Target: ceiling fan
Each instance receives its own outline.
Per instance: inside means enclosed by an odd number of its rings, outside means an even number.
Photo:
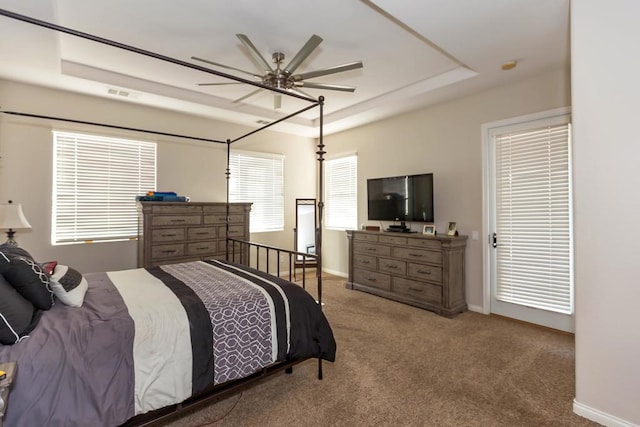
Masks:
[[[333,74],[356,69],[363,67],[362,60],[300,74],[294,74],[295,71],[324,39],[314,34],[287,65],[283,67],[285,56],[281,51],[271,54],[275,69],[267,62],[247,36],[243,34],[235,34],[247,49],[255,61],[262,67],[264,74],[258,74],[193,56],[191,58],[208,64],[241,72],[260,79],[258,82],[268,86],[298,93],[307,97],[312,97],[304,92],[299,88],[319,89],[350,92],[355,92],[355,87],[339,85],[308,82],[307,79]],[[281,108],[282,97],[280,93],[274,93],[274,109]],[[258,89],[235,100],[234,104],[240,102],[258,93],[264,89]],[[199,86],[238,84],[243,83],[200,83]]]

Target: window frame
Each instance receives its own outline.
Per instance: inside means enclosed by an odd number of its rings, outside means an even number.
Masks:
[[[325,220],[324,227],[329,230],[337,230],[342,231],[346,230],[357,229],[358,217],[358,198],[357,153],[346,153],[341,155],[331,157],[324,161],[325,210],[324,215]],[[342,221],[332,221],[332,215],[341,216],[339,212],[333,213],[332,211],[335,201],[333,193],[337,188],[332,183],[333,176],[331,176],[334,162],[344,162],[351,161],[354,163],[346,166],[351,170],[347,171],[348,176],[342,177],[343,180],[348,178],[351,191],[342,197],[351,199],[346,202],[346,206],[339,206],[337,209],[344,211],[352,210],[353,214],[348,220]],[[337,183],[340,178],[334,179]]]
[[[284,209],[285,205],[285,155],[279,154],[239,150],[232,150],[229,156],[229,202],[245,202],[252,203],[250,214],[250,233],[276,232],[284,231],[285,221]],[[235,159],[242,160],[246,162],[256,162],[256,165],[265,161],[271,161],[272,169],[256,170],[251,171],[246,168],[247,164],[243,165],[237,164]],[[274,184],[273,179],[266,179],[269,174],[271,178],[279,177],[280,188]],[[254,187],[261,184],[273,184],[256,191]],[[266,194],[271,194],[271,204],[263,204],[267,199]],[[236,178],[238,187],[244,184],[246,188],[236,187]],[[274,198],[275,193],[279,193],[278,198]]]
[[[157,183],[157,143],[153,141],[75,131],[52,130],[52,170],[51,244],[55,246],[99,242],[107,242],[133,240],[138,237],[138,217],[136,196],[143,195],[148,191],[155,191]],[[133,181],[135,187],[128,191]],[[95,206],[100,206],[100,212],[95,210]]]

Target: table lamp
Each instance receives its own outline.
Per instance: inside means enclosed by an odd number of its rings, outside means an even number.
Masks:
[[[17,243],[14,239],[15,229],[30,229],[31,226],[25,217],[22,210],[21,204],[14,204],[10,199],[7,204],[0,204],[0,230],[7,230],[7,239],[6,243],[17,247]]]

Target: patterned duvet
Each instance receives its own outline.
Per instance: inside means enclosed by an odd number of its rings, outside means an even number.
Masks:
[[[276,362],[318,357],[331,361],[335,360],[335,342],[329,325],[314,299],[297,285],[257,271],[218,261],[205,261],[170,265],[153,268],[88,274],[89,288],[82,308],[70,308],[59,303],[44,313],[39,325],[28,338],[12,346],[0,346],[0,361],[18,360],[18,370],[11,392],[5,422],[6,427],[27,425],[70,426],[120,425],[135,415],[177,403],[214,385],[245,377]]]

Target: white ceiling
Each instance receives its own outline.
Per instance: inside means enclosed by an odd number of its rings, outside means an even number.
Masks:
[[[233,0],[184,0],[180,1],[136,0],[83,1],[71,0],[0,0],[1,9],[52,23],[197,65],[216,68],[191,59],[196,56],[258,74],[262,74],[235,34],[246,34],[268,62],[273,52],[284,52],[286,65],[314,33],[325,39],[295,72],[302,73],[359,60],[363,61],[364,68],[311,79],[312,82],[356,86],[354,93],[309,89],[304,89],[310,96],[325,96],[324,119],[325,134],[342,130],[403,112],[536,75],[545,71],[569,66],[569,0],[321,0]],[[273,94],[264,91],[239,103],[232,102],[256,89],[250,85],[198,86],[198,83],[223,82],[221,77],[51,30],[0,15],[0,77],[181,111],[258,127],[257,121],[277,119],[309,105],[304,101],[284,96],[281,109],[273,110]],[[278,130],[308,136],[317,136],[319,109],[313,109],[276,126]],[[501,63],[517,60],[519,65],[511,71],[501,71]],[[216,70],[251,79],[248,75],[222,68]]]

